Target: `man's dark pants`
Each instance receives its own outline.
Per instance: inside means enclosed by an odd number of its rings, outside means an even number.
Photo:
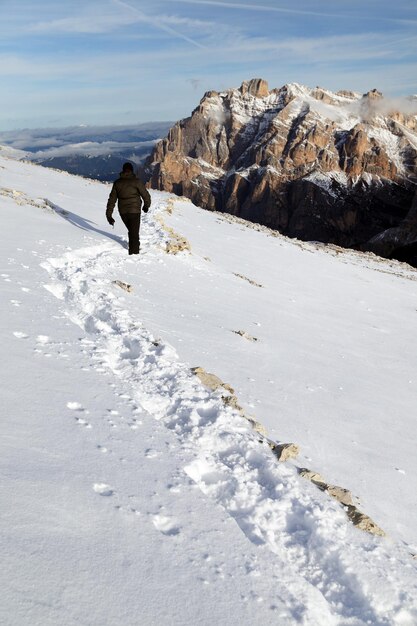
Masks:
[[[140,221],[141,215],[140,213],[124,213],[126,214],[121,214],[121,218],[128,230],[129,244],[129,254],[139,254],[140,245],[139,236]]]

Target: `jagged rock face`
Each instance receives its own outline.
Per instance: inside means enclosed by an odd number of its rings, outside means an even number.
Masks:
[[[417,267],[417,191],[412,202],[411,208],[405,218],[396,226],[379,233],[370,240],[364,248],[386,257],[408,262]]]
[[[358,247],[364,246],[381,232],[399,225],[411,208],[417,174],[417,115],[394,110],[388,113],[383,96],[375,89],[362,96],[349,91],[330,92],[322,88],[309,89],[296,84],[270,90],[265,80],[253,79],[242,84],[240,88],[219,93],[214,91],[207,92],[190,117],[177,123],[169,132],[168,137],[158,143],[145,165],[144,173],[151,187],[187,196],[196,204],[208,209],[223,211],[275,228],[288,235]],[[417,113],[417,98],[414,102]]]

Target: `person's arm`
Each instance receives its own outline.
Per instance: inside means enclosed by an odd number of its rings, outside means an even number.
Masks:
[[[117,192],[115,184],[114,183],[110,194],[108,199],[106,211],[106,218],[110,225],[113,225],[115,221],[112,216],[113,212],[117,199]]]
[[[150,195],[142,181],[138,180],[138,186],[139,192],[142,198],[144,203],[143,207],[143,211],[146,212],[148,211],[151,204],[151,199]]]

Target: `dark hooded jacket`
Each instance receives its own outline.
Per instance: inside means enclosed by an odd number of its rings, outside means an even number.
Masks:
[[[114,183],[108,200],[106,213],[107,217],[111,217],[116,203],[118,201],[118,209],[120,214],[135,213],[140,213],[143,201],[143,210],[146,212],[149,208],[151,201],[150,195],[141,180],[136,177],[133,172],[121,172],[119,177]]]

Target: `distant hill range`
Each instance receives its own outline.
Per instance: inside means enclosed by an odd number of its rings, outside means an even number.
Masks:
[[[129,160],[138,165],[149,155],[156,141],[166,135],[173,122],[156,122],[127,126],[78,126],[63,128],[27,129],[16,131],[0,132],[1,153],[5,155],[9,154],[15,158],[30,160],[42,165],[66,171],[75,174],[104,181],[111,181],[117,176],[124,161]]]
[[[415,193],[417,178],[417,96],[395,100],[386,99],[375,89],[363,95],[348,91],[333,92],[318,87],[311,89],[294,83],[270,90],[266,81],[254,78],[233,89],[207,92],[189,118],[177,122],[170,130],[166,138],[158,142],[145,162],[142,172],[152,188],[169,191],[188,197],[199,206],[232,214],[274,228],[287,235],[305,240],[315,240],[371,251],[417,264],[417,202]]]

